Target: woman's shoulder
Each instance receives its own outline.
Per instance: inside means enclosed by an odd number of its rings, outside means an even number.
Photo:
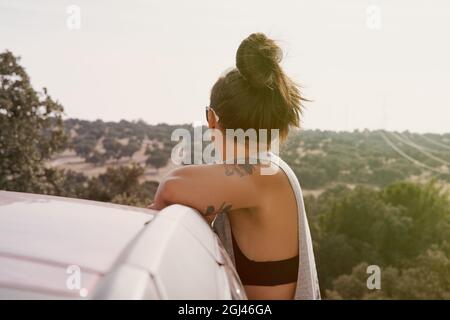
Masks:
[[[188,165],[182,166],[174,169],[168,174],[167,179],[186,178],[201,181],[199,180],[208,181],[214,184],[221,182],[224,186],[228,184],[232,185],[243,184],[255,189],[262,191],[268,187],[282,187],[286,181],[286,175],[280,167],[273,163],[242,163],[238,164],[223,163],[219,164],[210,164]]]

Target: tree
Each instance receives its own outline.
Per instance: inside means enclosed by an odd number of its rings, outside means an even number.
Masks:
[[[304,188],[309,189],[317,189],[325,186],[327,182],[327,175],[325,170],[321,168],[317,168],[308,164],[303,164],[292,167],[300,183]]]
[[[54,152],[58,151],[65,145],[66,137],[62,121],[63,107],[49,96],[45,87],[42,92],[35,91],[31,85],[29,77],[19,62],[20,58],[15,56],[11,52],[7,51],[0,54],[0,184],[0,189],[28,192],[43,193],[52,193],[51,175],[44,165],[45,160],[49,159]]]
[[[146,163],[152,166],[158,170],[160,168],[164,167],[167,163],[169,159],[170,155],[168,150],[167,152],[167,149],[160,149],[151,151],[147,148],[146,154],[148,154],[149,155],[146,161]]]
[[[401,180],[405,178],[405,176],[404,172],[402,172],[396,169],[392,168],[385,168],[381,167],[383,168],[377,168],[373,170],[373,175],[369,178],[370,182],[374,184],[382,187],[395,182]]]
[[[144,172],[144,168],[137,164],[133,164],[130,166],[122,166],[115,168],[109,167],[105,173],[90,179],[85,192],[85,198],[92,200],[139,206],[146,206],[153,197],[159,183],[148,181],[141,183],[139,181],[142,177]]]
[[[111,201],[117,204],[129,205],[141,207],[147,207],[150,202],[154,197],[156,193],[159,183],[155,181],[145,181],[131,194],[124,193],[114,196]]]
[[[93,200],[109,202],[116,196],[120,194],[131,194],[136,190],[139,185],[139,178],[144,174],[144,169],[138,165],[134,164],[131,166],[122,166],[115,168],[111,167],[107,168],[106,172],[89,181],[87,193],[89,199]]]
[[[364,262],[355,266],[350,274],[341,275],[333,281],[333,286],[332,290],[327,290],[326,298],[335,299],[440,299],[450,300],[450,247],[447,243],[440,247],[433,245],[422,254],[415,259],[409,261],[405,267],[401,268],[389,266],[381,269],[381,290],[369,290],[366,285],[368,275],[366,271],[368,264]]]
[[[53,187],[51,194],[65,197],[78,198],[84,198],[86,195],[86,189],[89,178],[82,173],[69,170],[59,169],[55,168],[47,169],[49,179]]]
[[[446,243],[450,237],[450,206],[449,195],[435,181],[423,184],[417,184],[409,182],[398,182],[388,186],[381,190],[358,186],[353,190],[341,187],[327,190],[315,200],[305,198],[311,219],[311,229],[314,233],[315,251],[320,282],[325,297],[331,299],[372,299],[385,298],[402,299],[443,298],[449,296],[450,284],[446,279],[450,270],[450,248]],[[368,290],[366,286],[366,267],[370,264],[378,265],[382,270],[382,290]]]
[[[108,156],[118,160],[122,157],[121,148],[122,146],[115,138],[108,136],[103,140],[103,146]]]
[[[395,206],[403,208],[403,216],[412,222],[407,234],[403,237],[405,244],[403,251],[404,256],[415,257],[433,244],[439,244],[446,240],[450,239],[450,196],[449,192],[445,192],[443,187],[436,183],[436,181],[431,181],[425,184],[417,184],[409,182],[398,182],[390,185],[383,190],[382,195],[385,202]]]
[[[128,157],[131,159],[134,153],[141,149],[142,141],[135,137],[131,137],[126,145],[122,146],[121,149],[121,156],[124,157]]]

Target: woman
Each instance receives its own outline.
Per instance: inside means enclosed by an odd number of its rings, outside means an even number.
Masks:
[[[267,299],[318,298],[318,290],[308,226],[306,221],[300,187],[294,175],[284,162],[269,154],[269,161],[250,161],[260,156],[262,150],[253,151],[248,140],[243,144],[226,138],[225,129],[266,129],[271,140],[271,129],[278,129],[281,139],[285,138],[291,126],[298,126],[302,108],[302,98],[298,88],[279,66],[283,53],[275,42],[259,32],[243,40],[237,51],[236,68],[217,80],[211,91],[210,106],[206,109],[209,128],[223,132],[221,157],[225,162],[216,164],[186,166],[172,171],[160,184],[151,208],[160,209],[175,203],[186,205],[196,209],[210,222],[217,218],[223,240],[235,263],[249,299]],[[230,158],[224,150],[229,146],[238,154],[243,150],[245,163],[237,164],[236,156]],[[279,168],[283,170],[274,170],[272,174],[263,174],[264,169]],[[306,265],[299,260],[299,251],[301,259],[307,260]],[[261,138],[258,130],[257,141]]]

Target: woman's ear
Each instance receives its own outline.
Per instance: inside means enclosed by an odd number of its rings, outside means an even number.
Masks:
[[[216,129],[217,127],[217,123],[216,118],[214,112],[210,109],[208,109],[208,127],[211,129]]]

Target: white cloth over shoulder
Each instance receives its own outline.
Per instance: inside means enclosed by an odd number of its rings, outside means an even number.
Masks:
[[[299,251],[299,267],[297,281],[297,285],[294,298],[297,300],[313,300],[320,299],[320,292],[316,268],[312,242],[310,231],[303,200],[302,190],[296,176],[290,167],[281,159],[272,153],[269,153],[269,160],[284,171],[288,178],[295,195],[298,209]],[[230,223],[227,214],[220,214],[215,220],[213,225],[215,230],[234,263],[235,264],[231,233]]]

